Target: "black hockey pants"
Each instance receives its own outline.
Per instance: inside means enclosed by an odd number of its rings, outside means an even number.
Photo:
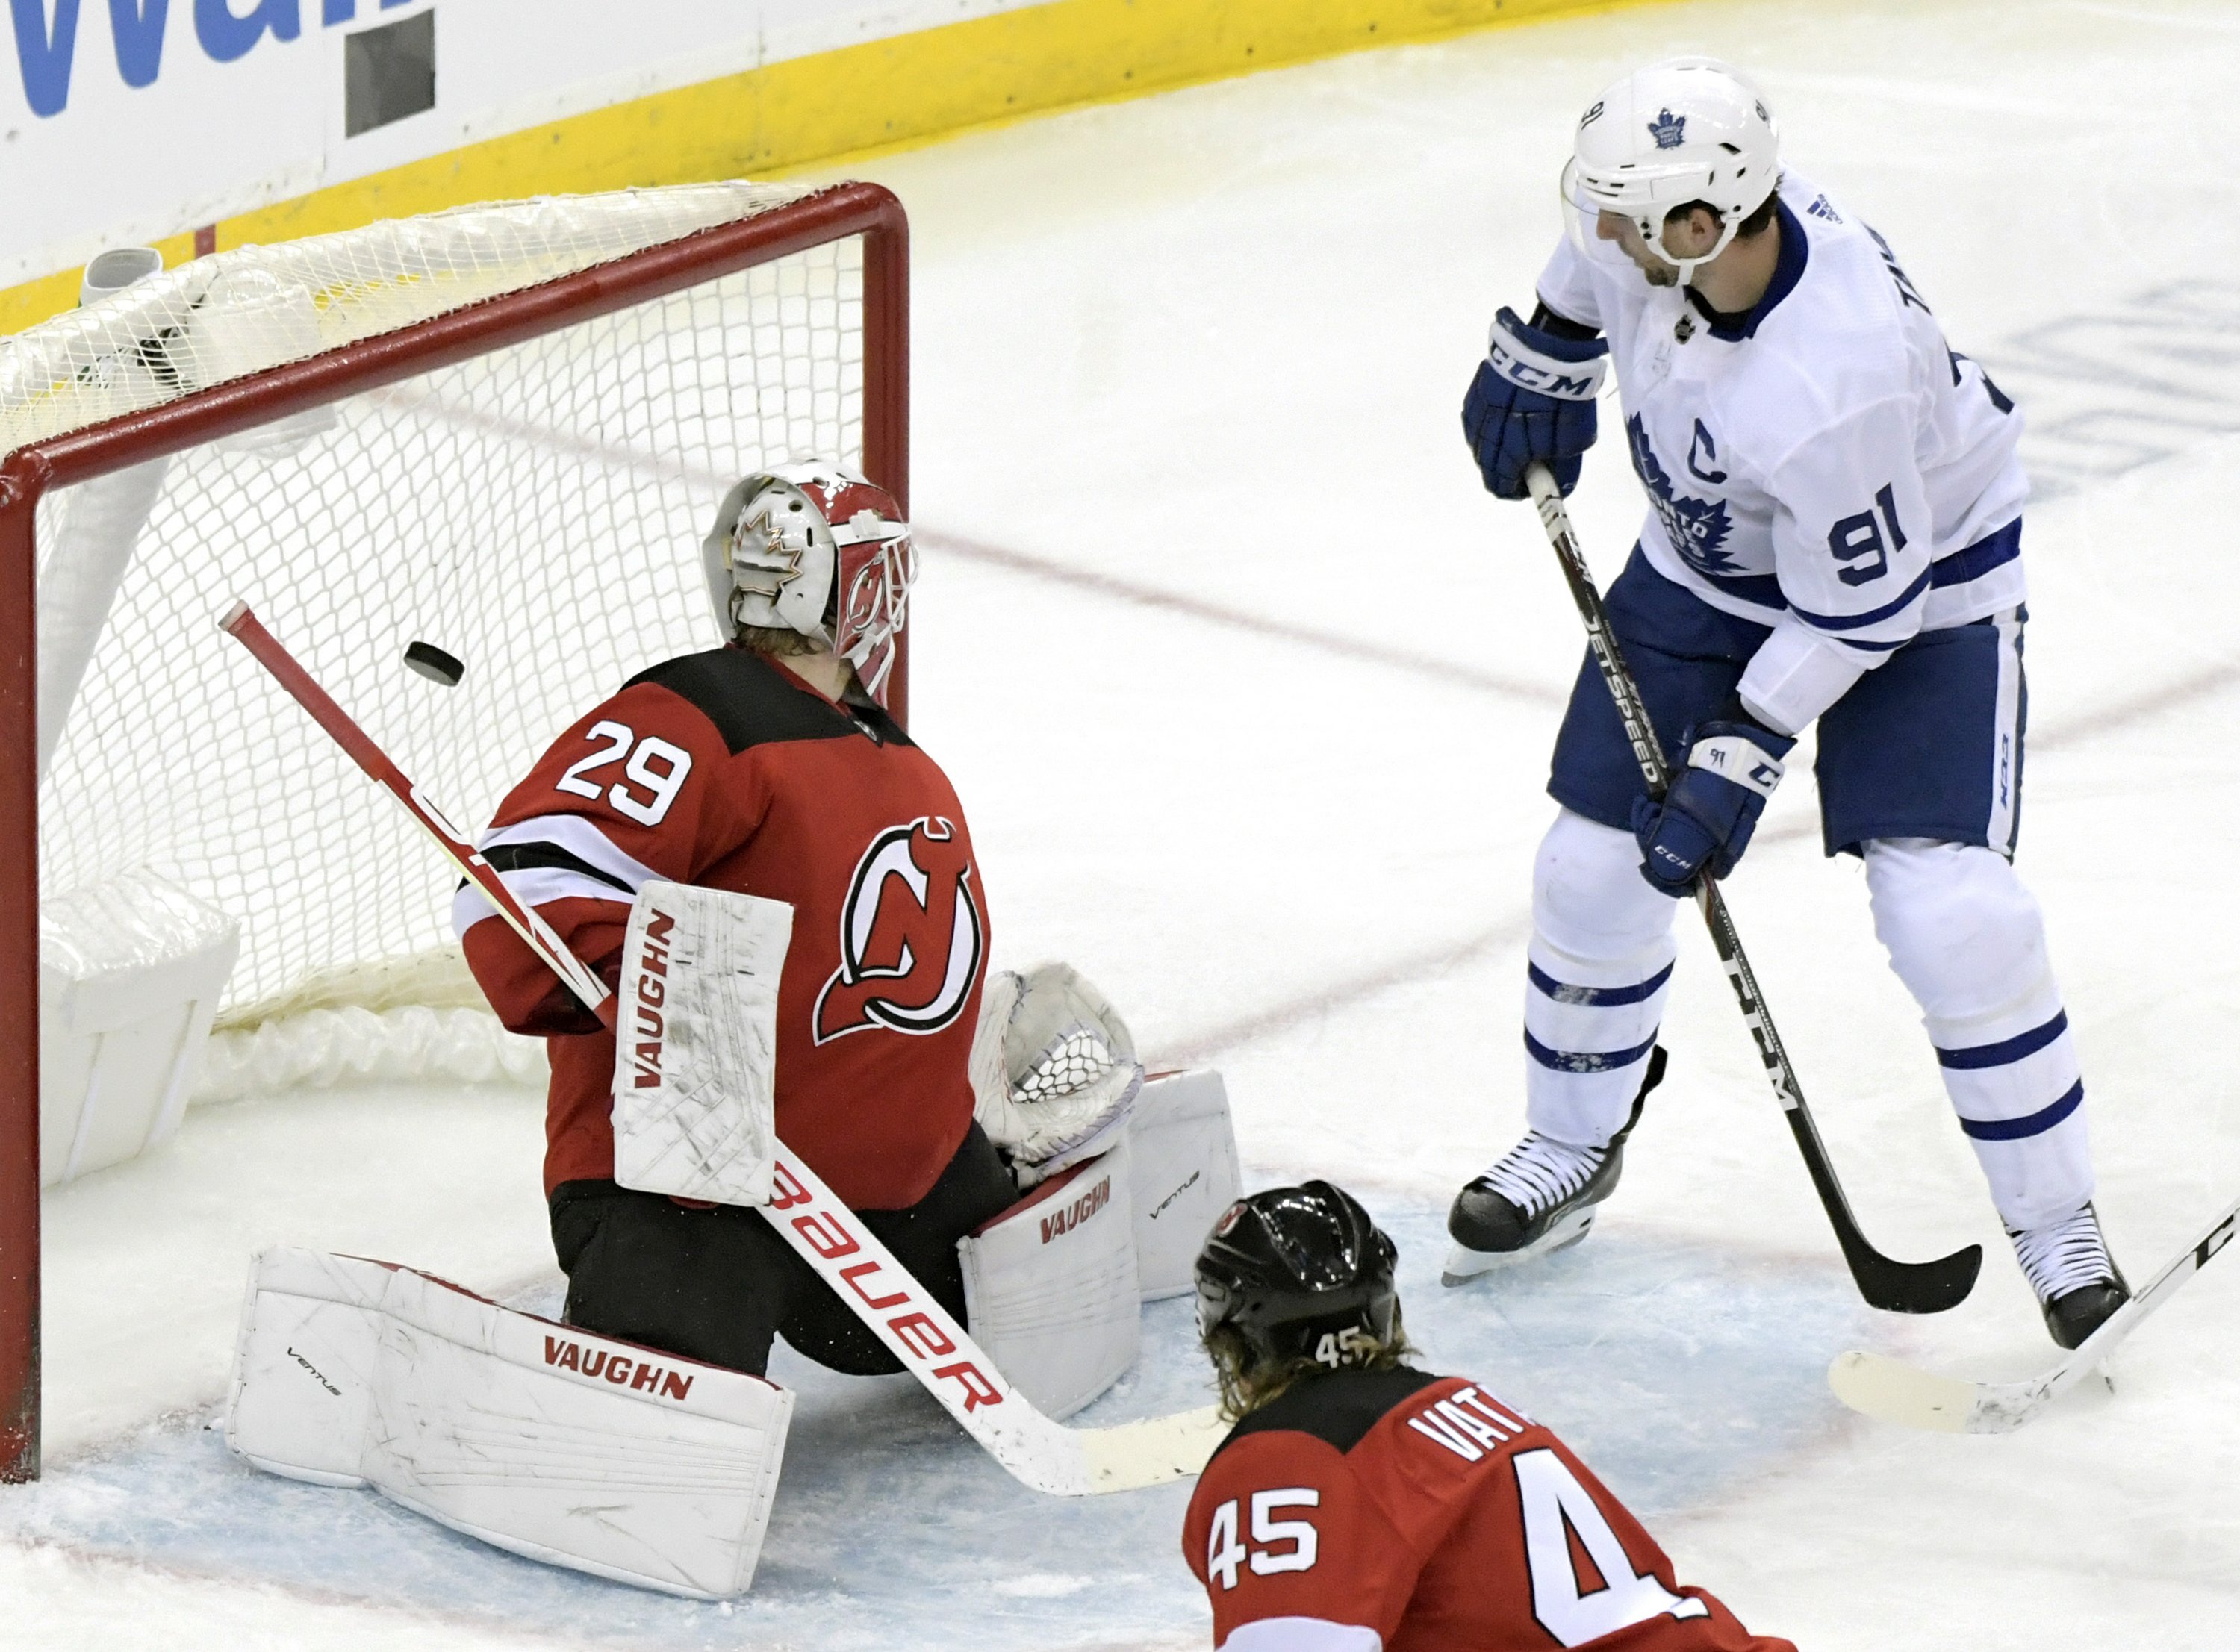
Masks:
[[[557,1256],[570,1282],[563,1316],[571,1325],[714,1364],[763,1375],[774,1333],[820,1364],[852,1375],[883,1375],[903,1369],[894,1356],[755,1209],[736,1207],[689,1209],[663,1196],[623,1189],[610,1180],[563,1182],[550,1197],[550,1221]],[[859,1212],[867,1226],[961,1323],[967,1314],[957,1242],[1018,1197],[998,1152],[976,1122],[932,1189],[917,1204],[899,1210]]]

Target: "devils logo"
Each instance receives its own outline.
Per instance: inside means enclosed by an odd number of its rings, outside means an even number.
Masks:
[[[880,1026],[909,1035],[935,1034],[956,1022],[977,982],[984,946],[984,927],[970,886],[972,871],[966,846],[948,818],[923,816],[878,833],[860,859],[842,909],[840,929],[840,964],[821,989],[813,1016],[813,1039],[818,1045],[852,1032]]]

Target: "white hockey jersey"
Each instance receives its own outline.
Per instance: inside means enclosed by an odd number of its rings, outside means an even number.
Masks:
[[[1882,239],[1792,171],[1781,184],[1779,265],[1763,299],[1748,316],[1715,325],[1678,288],[1653,288],[1615,243],[1559,244],[1537,287],[1548,309],[1608,335],[1630,456],[1651,503],[1641,544],[1653,567],[1717,608],[1774,628],[1745,672],[1741,692],[1751,709],[1790,733],[1802,729],[1917,631],[1968,623],[2019,604],[2025,596],[2018,533],[2028,485],[2016,454],[2022,416],[1976,363],[1956,352]]]

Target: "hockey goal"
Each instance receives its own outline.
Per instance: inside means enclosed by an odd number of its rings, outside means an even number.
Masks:
[[[907,502],[907,225],[885,190],[723,183],[483,206],[193,260],[0,343],[0,833],[19,847],[0,874],[0,1479],[36,1476],[39,1446],[38,1227],[44,1031],[48,1178],[137,1149],[102,1143],[100,1062],[123,1062],[163,1096],[124,1128],[152,1136],[175,1122],[205,1033],[310,1003],[408,1004],[458,991],[442,858],[216,628],[220,612],[245,597],[453,816],[477,824],[561,727],[643,665],[716,641],[698,546],[724,489],[759,463],[836,453]],[[161,1026],[109,1024],[117,983],[170,980],[180,1009]],[[464,664],[455,687],[409,668],[410,644],[429,643]]]

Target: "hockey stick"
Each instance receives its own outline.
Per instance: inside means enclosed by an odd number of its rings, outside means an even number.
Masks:
[[[1869,1416],[1921,1429],[1953,1433],[2001,1433],[2017,1428],[2103,1363],[2118,1342],[2230,1243],[2240,1222],[2240,1201],[2234,1202],[2205,1229],[2195,1243],[2168,1262],[2144,1289],[2120,1308],[2079,1346],[2039,1376],[2020,1381],[1977,1382],[1933,1374],[1880,1355],[1858,1351],[1841,1353],[1830,1364],[1828,1376],[1830,1387],[1843,1403]]]
[[[1057,1495],[1083,1495],[1151,1485],[1198,1473],[1224,1431],[1214,1407],[1102,1429],[1070,1429],[1043,1414],[1014,1389],[968,1333],[814,1173],[780,1142],[774,1161],[776,1195],[761,1211],[792,1248],[1001,1466],[1032,1489]],[[613,995],[534,911],[517,899],[463,833],[440,812],[241,602],[218,622],[306,710],[367,775],[389,790],[538,956],[610,1030],[617,1019]]]
[[[1697,901],[1716,949],[1857,1288],[1869,1305],[1889,1312],[1930,1313],[1949,1310],[1968,1296],[1981,1267],[1983,1247],[1975,1243],[1933,1262],[1909,1264],[1882,1255],[1867,1241],[1852,1213],[1719,889],[1709,875],[1698,878]],[[1670,767],[1634,677],[1628,668],[1552,476],[1544,464],[1534,463],[1525,479],[1590,637],[1591,647],[1652,797],[1662,797],[1670,781]]]

